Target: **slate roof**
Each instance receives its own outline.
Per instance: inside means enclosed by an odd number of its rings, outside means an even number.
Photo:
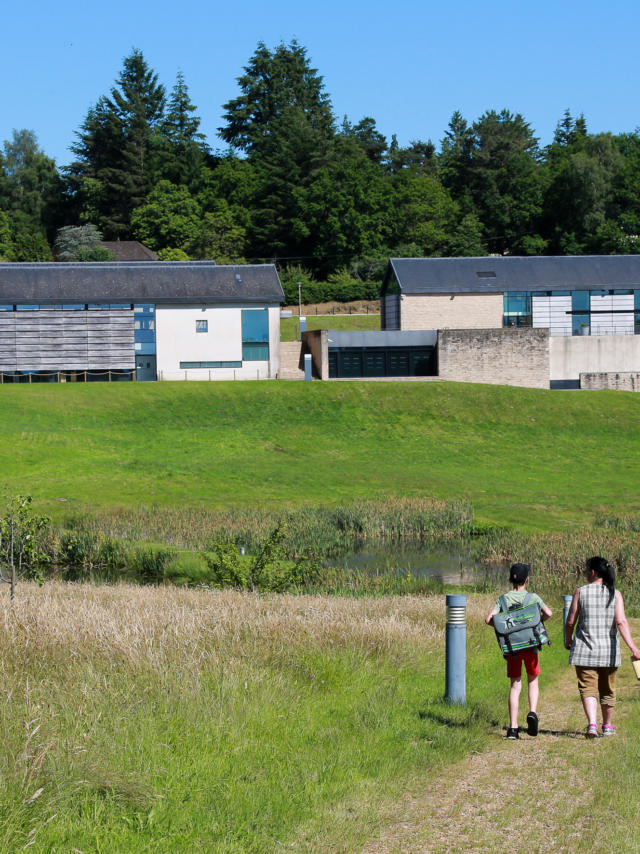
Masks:
[[[170,304],[209,303],[279,303],[285,301],[275,264],[221,266],[209,261],[193,262],[156,262],[110,262],[0,263],[0,303],[140,303]]]
[[[515,256],[456,258],[391,258],[381,290],[383,294],[394,276],[403,294],[454,293],[502,293],[511,291],[584,290],[640,288],[640,255],[613,255],[609,256],[545,256],[519,257]]]
[[[113,253],[115,261],[157,261],[159,255],[138,241],[118,241],[101,241],[99,245],[107,249]]]
[[[393,347],[426,346],[436,347],[438,334],[435,330],[416,330],[398,331],[394,330],[356,331],[328,330],[328,344],[330,348],[345,347]]]

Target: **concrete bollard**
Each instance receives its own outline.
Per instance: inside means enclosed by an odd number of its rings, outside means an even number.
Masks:
[[[450,702],[462,705],[466,705],[466,596],[461,594],[446,594],[447,617],[446,630],[446,682],[445,699]]]
[[[312,354],[304,354],[304,365],[305,381],[312,381]]]
[[[572,595],[564,595],[563,598],[564,602],[563,617],[563,646],[564,644],[564,632],[571,604],[573,597]]]

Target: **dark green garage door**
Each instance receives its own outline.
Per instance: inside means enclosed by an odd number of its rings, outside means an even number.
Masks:
[[[329,378],[341,378],[423,376],[437,376],[436,347],[378,348],[373,347],[349,348],[329,348]]]

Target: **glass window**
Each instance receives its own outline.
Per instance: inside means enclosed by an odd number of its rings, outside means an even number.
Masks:
[[[208,333],[208,320],[204,319],[205,320],[196,320],[196,333]]]
[[[24,311],[39,310],[40,306],[35,304],[20,304],[16,306],[16,311]]]
[[[180,361],[180,368],[183,369],[232,368],[238,368],[242,367],[242,363],[239,361]]]
[[[13,311],[14,307],[13,305],[4,304],[0,304],[0,311]]]
[[[528,326],[532,326],[531,299],[531,293],[527,292],[506,292],[503,298],[504,307],[503,326],[507,327]]]
[[[242,339],[243,343],[268,343],[269,337],[268,308],[259,310],[242,310]]]
[[[134,313],[145,313],[150,314],[154,313],[155,309],[155,305],[151,304],[135,304],[134,307]]]
[[[269,343],[243,343],[242,348],[242,356],[244,361],[269,361]]]
[[[589,312],[590,309],[590,291],[572,291],[572,312]],[[600,292],[591,292],[593,295]]]
[[[85,304],[63,304],[62,307],[63,310],[85,310],[86,307]]]

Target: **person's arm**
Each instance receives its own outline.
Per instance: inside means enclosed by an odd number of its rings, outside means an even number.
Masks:
[[[636,647],[631,634],[629,625],[626,617],[623,599],[621,594],[617,591],[616,596],[616,601],[614,615],[617,627],[620,634],[632,653],[634,659],[640,659],[640,650]]]
[[[579,587],[574,594],[565,625],[565,648],[570,650],[574,627],[577,621],[579,606],[580,592]]]
[[[485,619],[485,623],[488,625],[492,625],[493,623],[493,618],[495,614],[499,613],[498,609],[494,607]]]
[[[544,603],[541,608],[541,617],[543,622],[551,618],[553,614],[552,610]]]

